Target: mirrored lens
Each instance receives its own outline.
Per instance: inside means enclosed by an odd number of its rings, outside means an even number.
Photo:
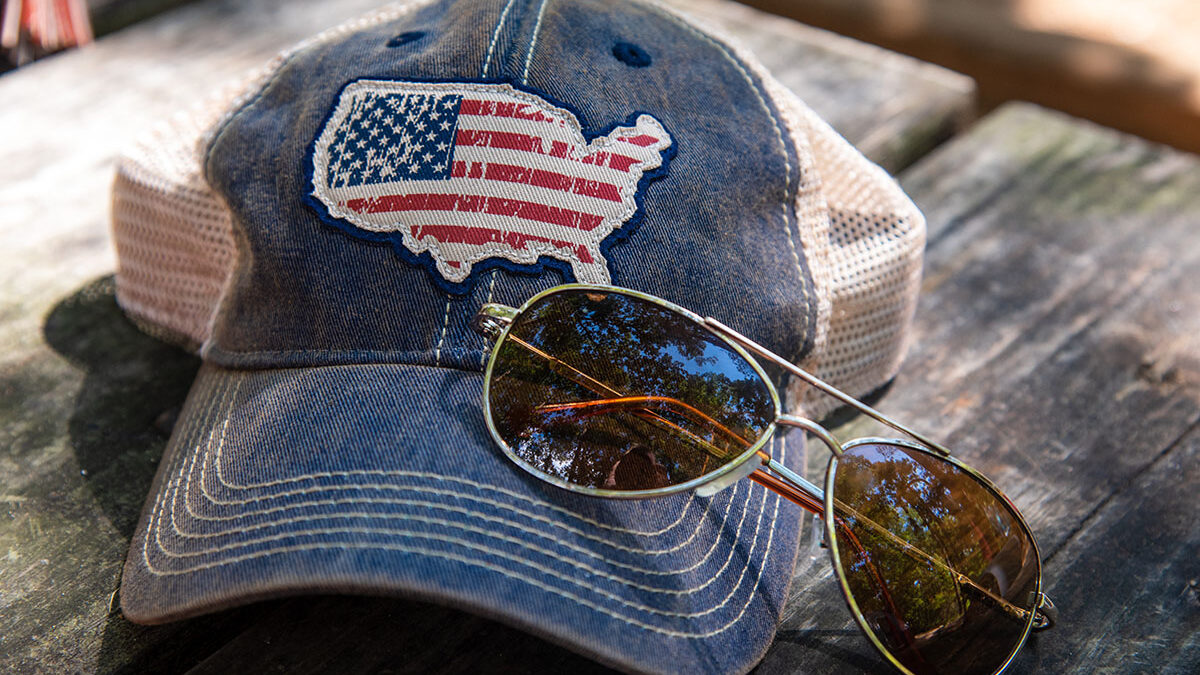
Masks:
[[[1005,665],[1027,634],[1035,607],[1040,568],[1035,545],[1011,506],[966,470],[932,454],[898,445],[870,444],[851,447],[836,461],[833,489],[838,566],[867,627],[896,659],[915,673],[956,673],[990,675]]]
[[[678,485],[717,470],[749,450],[770,428],[776,413],[771,391],[749,362],[726,342],[686,316],[657,303],[621,293],[570,289],[546,296],[521,313],[497,348],[488,385],[488,400],[493,427],[512,454],[534,470],[578,486],[619,491],[653,490]]]

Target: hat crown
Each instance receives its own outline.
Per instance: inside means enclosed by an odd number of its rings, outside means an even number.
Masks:
[[[569,3],[442,3],[299,50],[278,69],[268,83],[216,132],[207,157],[206,177],[230,208],[237,247],[232,277],[216,314],[207,358],[228,367],[393,362],[480,368],[485,342],[468,328],[472,315],[486,300],[518,304],[543,289],[568,281],[606,281],[662,296],[731,322],[784,355],[798,358],[811,344],[816,302],[802,247],[794,202],[803,169],[794,145],[761,80],[726,48],[664,10],[643,4],[577,1]],[[480,106],[511,104],[518,113],[471,126]],[[616,187],[614,216],[596,207],[605,184]],[[601,153],[629,155],[623,174],[595,159]],[[627,139],[636,136],[655,139],[643,155],[614,149],[640,150]],[[537,137],[536,149],[512,146],[510,137]],[[447,130],[447,117],[436,106],[458,115]]]

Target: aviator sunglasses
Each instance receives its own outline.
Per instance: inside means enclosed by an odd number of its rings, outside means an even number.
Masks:
[[[518,309],[487,303],[475,319],[474,328],[495,340],[485,376],[483,408],[491,434],[513,462],[540,479],[577,493],[610,498],[648,498],[690,490],[707,497],[746,477],[823,518],[826,544],[844,597],[860,628],[885,658],[905,673],[960,673],[990,675],[1004,671],[1031,631],[1050,627],[1057,620],[1054,605],[1042,591],[1040,554],[1030,529],[1013,504],[991,482],[950,455],[944,447],[894,421],[720,323],[653,296],[621,288],[573,284],[544,290]],[[913,440],[866,438],[842,444],[816,422],[782,412],[777,390],[751,352]],[[831,452],[823,490],[776,461],[764,449],[777,426],[801,428],[827,444]]]

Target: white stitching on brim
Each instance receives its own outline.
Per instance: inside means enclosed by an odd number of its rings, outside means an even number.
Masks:
[[[618,550],[637,554],[658,556],[673,553],[689,545],[699,532],[699,527],[686,539],[667,549],[649,550],[625,546],[535,513],[500,501],[452,489],[443,489],[386,483],[355,483],[302,489],[238,499],[220,499],[208,489],[208,467],[211,461],[219,486],[236,491],[247,491],[247,486],[231,484],[224,479],[221,458],[225,445],[225,434],[229,422],[227,418],[222,424],[211,430],[203,452],[193,452],[188,469],[180,471],[180,480],[186,473],[188,486],[182,491],[189,495],[191,479],[198,456],[204,454],[200,469],[199,489],[208,503],[223,507],[244,505],[300,495],[311,495],[337,491],[390,490],[423,494],[451,496],[513,513],[523,517]],[[360,497],[355,498],[306,501],[268,508],[245,511],[229,516],[206,516],[195,512],[189,500],[185,505],[190,516],[198,520],[227,521],[254,518],[304,508],[358,504],[419,505],[461,513],[508,525],[514,521],[433,502],[408,499],[384,499]],[[599,558],[613,565],[648,575],[682,574],[700,566],[711,556],[716,547],[716,539],[702,559],[689,568],[665,571],[637,567],[604,557],[578,546],[559,540],[561,544],[587,555]],[[445,475],[422,472],[380,470],[360,473],[356,475],[425,479],[465,483],[478,488],[476,483]],[[244,526],[242,531],[282,525],[287,523],[351,516],[355,514],[344,514],[337,516],[322,515],[305,518],[292,518]],[[740,483],[732,488],[717,530],[723,530],[727,522],[732,498],[740,487]],[[689,495],[689,500],[670,528],[660,529],[656,534],[662,534],[682,522],[687,511],[695,501],[694,495]],[[599,523],[611,530],[639,535],[643,533]],[[527,497],[496,488],[491,488],[534,503]],[[541,538],[553,538],[539,531],[522,528]],[[556,507],[563,513],[574,518],[582,518],[577,514]],[[228,533],[190,535],[198,537],[223,536]],[[219,428],[216,453],[210,450]],[[265,484],[281,484],[295,479],[288,479]],[[233,394],[240,388],[240,381]]]
[[[183,574],[267,556],[299,551],[343,548],[387,550],[425,555],[488,569],[527,583],[628,623],[650,630],[678,637],[702,637],[719,633],[736,623],[756,596],[758,570],[753,575],[755,580],[746,603],[734,619],[717,630],[706,632],[674,631],[647,623],[586,600],[575,593],[551,586],[539,580],[479,559],[420,546],[400,546],[389,544],[369,544],[361,542],[320,543],[275,547],[183,569],[158,569],[151,560],[149,536],[153,531],[160,551],[170,558],[182,557],[172,553],[161,545],[165,498],[170,490],[172,501],[177,500],[182,479],[189,465],[194,466],[196,453],[207,450],[196,448],[190,463],[184,453],[175,452],[180,466],[178,477],[172,479],[160,492],[143,541],[143,559],[147,570],[156,575],[168,575]],[[723,601],[705,610],[694,612],[675,612],[638,605],[600,588],[592,588],[573,578],[532,560],[454,537],[441,537],[425,532],[409,530],[381,530],[373,528],[330,528],[282,534],[265,541],[292,539],[302,536],[324,536],[342,534],[379,534],[418,537],[451,544],[494,557],[502,558],[533,569],[542,574],[568,582],[642,612],[680,618],[694,618],[710,614],[724,608],[742,587],[759,544],[761,523],[766,511],[766,494],[762,494],[756,531],[746,565],[742,567],[738,580]],[[494,533],[476,531],[480,534],[494,536],[501,541],[517,544],[546,556],[556,557],[553,553],[507,536],[498,536]],[[763,563],[773,541],[775,517],[778,513],[778,497],[774,497],[774,510],[764,553]],[[582,518],[561,508],[517,494],[512,495],[530,503],[557,510],[578,518]],[[181,441],[188,436],[195,438],[197,434],[204,435],[197,427],[199,420],[194,416]],[[678,595],[677,589],[656,589],[640,584],[631,584],[636,588],[647,591]],[[624,586],[631,585],[629,581],[602,572],[601,576]],[[505,491],[501,488],[468,481],[461,481],[485,489]],[[727,562],[705,586],[720,576],[729,563]],[[518,530],[533,531],[515,522],[510,526]],[[211,429],[208,436],[225,425],[223,421]],[[230,400],[224,416],[227,422],[228,411],[235,401]],[[749,509],[748,504],[742,515],[743,521]],[[217,396],[209,400],[221,399],[225,396]],[[754,491],[765,492],[760,488],[754,487]],[[786,453],[785,448],[780,454],[781,459]],[[244,546],[254,545],[247,542]],[[239,374],[244,380],[245,374]],[[603,560],[603,556],[595,555]]]

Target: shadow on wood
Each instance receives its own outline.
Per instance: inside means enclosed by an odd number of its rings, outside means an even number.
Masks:
[[[144,334],[126,319],[115,301],[112,275],[92,281],[55,305],[47,316],[42,330],[47,343],[57,352],[85,372],[85,380],[75,400],[69,423],[69,442],[98,505],[127,540],[131,536],[173,425],[201,360]]]
[[[365,672],[514,672],[531,663],[553,670],[580,673],[609,672],[604,666],[504,625],[448,608],[402,599],[325,596],[311,596],[255,603],[245,607],[157,626],[138,626],[114,612],[105,622],[96,670],[101,673],[258,672],[275,669],[293,673],[318,673],[346,669]],[[85,373],[69,419],[69,443],[96,503],[128,543],[175,421],[200,364],[199,358],[141,333],[123,314],[114,298],[114,278],[110,275],[91,281],[56,304],[44,319],[43,332],[47,344]]]

